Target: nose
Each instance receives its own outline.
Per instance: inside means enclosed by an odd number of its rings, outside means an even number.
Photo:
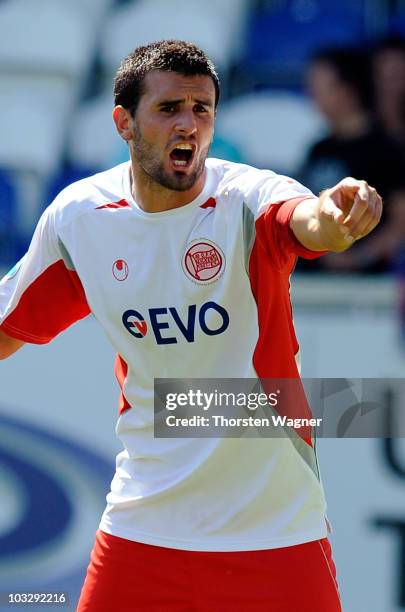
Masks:
[[[189,136],[193,134],[197,131],[197,128],[195,116],[192,110],[185,110],[180,114],[178,115],[175,127],[175,131],[179,134]]]

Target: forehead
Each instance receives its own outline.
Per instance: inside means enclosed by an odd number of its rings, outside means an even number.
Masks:
[[[215,87],[212,78],[207,75],[186,76],[175,72],[153,70],[146,75],[143,82],[143,98],[152,103],[156,101],[164,100],[189,98],[210,101],[214,105],[215,97]]]
[[[335,68],[330,64],[326,62],[321,61],[312,63],[309,69],[309,78],[318,82],[322,80],[329,83],[336,82],[339,80],[337,72]]]

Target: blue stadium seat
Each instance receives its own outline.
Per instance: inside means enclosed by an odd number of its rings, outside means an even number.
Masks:
[[[51,178],[46,187],[44,201],[44,208],[46,208],[65,187],[75,182],[90,176],[98,171],[98,168],[94,167],[82,167],[74,166],[67,164],[62,167],[58,173]]]
[[[405,36],[405,10],[396,13],[396,14],[392,15],[389,21],[388,28],[389,34],[399,36]]]
[[[322,47],[333,45],[355,44],[363,42],[367,36],[366,25],[365,0],[342,0],[338,3],[327,0],[285,0],[284,2],[270,3],[252,14],[246,35],[246,51],[242,61],[245,72],[260,68],[269,70],[276,81],[285,74],[295,76],[299,75],[312,53]]]
[[[17,206],[17,190],[11,174],[7,170],[0,168],[0,266],[11,266],[18,258],[18,248],[19,238],[17,234],[16,222]]]

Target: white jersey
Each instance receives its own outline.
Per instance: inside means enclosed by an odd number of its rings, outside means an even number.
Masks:
[[[214,551],[252,550],[282,547],[319,539],[326,536],[325,503],[313,447],[304,440],[251,438],[153,438],[153,378],[298,378],[298,346],[293,327],[288,281],[298,255],[316,257],[296,240],[288,225],[296,204],[314,195],[297,182],[269,171],[209,158],[204,190],[194,201],[180,208],[152,214],[139,208],[130,193],[130,162],[75,183],[62,191],[40,219],[27,255],[0,283],[0,328],[11,336],[33,343],[46,343],[78,319],[92,313],[101,324],[117,352],[116,373],[121,389],[117,433],[125,449],[117,456],[116,471],[100,526],[105,532],[139,542],[182,549]]]

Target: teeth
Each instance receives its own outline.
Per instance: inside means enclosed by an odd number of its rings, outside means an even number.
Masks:
[[[178,144],[175,148],[179,149],[188,150],[192,150],[192,146],[189,144]]]
[[[179,166],[185,166],[187,165],[187,161],[183,160],[173,160],[174,165]]]

